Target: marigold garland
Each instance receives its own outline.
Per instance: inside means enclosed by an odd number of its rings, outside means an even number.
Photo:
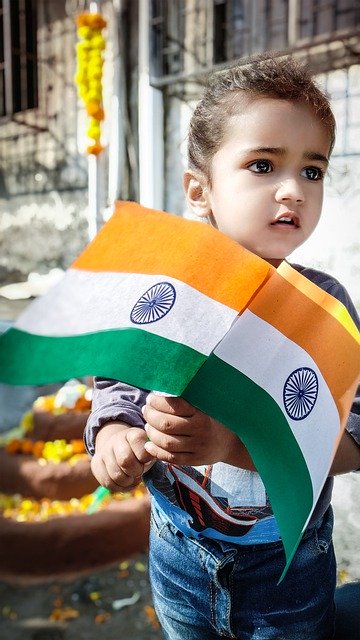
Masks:
[[[69,500],[52,500],[48,498],[44,498],[37,500],[23,496],[19,494],[9,495],[0,492],[0,516],[19,522],[43,522],[58,516],[65,517],[71,515],[81,514],[88,515],[88,510],[93,500],[93,494],[86,494],[80,498],[72,498]],[[142,482],[134,489],[128,492],[111,494],[107,498],[97,505],[97,511],[105,509],[111,503],[120,502],[132,497],[140,499],[148,492]]]
[[[104,119],[104,115],[102,89],[103,53],[106,45],[106,41],[102,34],[102,30],[106,27],[106,21],[99,13],[81,13],[76,17],[77,33],[79,40],[76,46],[77,54],[77,69],[75,77],[79,97],[83,100],[89,119],[87,135],[91,141],[86,150],[88,154],[99,155],[104,149],[100,141],[101,135],[101,123]]]
[[[68,442],[64,439],[59,439],[52,441],[41,441],[43,440],[34,441],[29,438],[18,439],[14,438],[5,445],[5,451],[9,454],[23,454],[32,455],[38,459],[42,459],[47,462],[51,462],[57,464],[66,461],[73,465],[81,459],[88,459],[83,440],[79,439],[73,439]]]

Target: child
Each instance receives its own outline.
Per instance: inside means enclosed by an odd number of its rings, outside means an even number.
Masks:
[[[85,434],[89,452],[93,455],[92,470],[99,482],[115,491],[128,490],[144,479],[152,494],[152,515],[149,562],[154,603],[166,640],[210,640],[218,638],[305,640],[331,640],[333,633],[336,568],[332,544],[331,477],[327,480],[310,522],[283,582],[276,586],[286,560],[265,488],[244,445],[235,434],[180,398],[163,397],[111,380],[96,378],[92,411]],[[327,99],[314,84],[307,70],[290,59],[255,57],[247,67],[238,67],[215,74],[191,119],[189,138],[189,168],[183,178],[189,207],[199,216],[275,267],[310,236],[320,219],[324,177],[334,142],[335,122]],[[360,468],[360,415],[353,412],[331,469],[332,475]],[[344,288],[332,276],[295,264],[298,271],[343,302],[356,322],[357,314]]]

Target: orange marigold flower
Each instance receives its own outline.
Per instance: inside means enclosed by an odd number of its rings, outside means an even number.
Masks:
[[[103,612],[105,613],[99,613],[94,617],[95,624],[102,624],[106,622],[111,616],[111,614],[107,612]]]
[[[85,448],[84,443],[82,439],[72,439],[70,442],[72,449],[73,455],[85,452]]]
[[[104,118],[104,111],[103,109],[97,101],[91,100],[86,104],[86,108],[88,115],[101,122]]]
[[[91,400],[88,399],[83,396],[76,400],[75,406],[73,408],[74,411],[86,411],[90,410],[91,406]]]
[[[81,13],[76,17],[76,21],[77,27],[82,27],[86,26],[95,29],[102,29],[106,27],[107,23],[105,19],[100,14],[96,13],[93,14],[89,13]]]
[[[96,14],[88,14],[87,25],[93,29],[98,29],[100,30],[106,27],[107,23],[107,21],[103,18],[104,17],[100,14],[94,13]]]
[[[34,444],[33,441],[27,438],[24,438],[21,442],[21,452],[24,454],[32,454],[33,452],[33,448]]]
[[[77,15],[75,19],[76,20],[76,24],[78,28],[83,26],[87,26],[87,14],[82,13],[78,15]]]
[[[37,441],[35,441],[33,445],[33,452],[32,450],[33,455],[37,458],[41,458],[42,457],[44,448],[45,442],[41,440]]]
[[[104,147],[99,143],[94,143],[96,144],[89,145],[86,150],[87,153],[91,155],[99,155],[104,149]]]
[[[21,452],[21,447],[22,447],[20,439],[13,439],[7,443],[5,447],[5,451],[9,454],[17,454]]]

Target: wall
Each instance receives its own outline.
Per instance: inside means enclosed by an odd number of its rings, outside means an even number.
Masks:
[[[40,194],[34,195],[30,198],[26,196],[14,198],[9,202],[2,205],[0,220],[0,278],[1,284],[17,280],[25,280],[30,272],[46,273],[52,268],[56,267],[67,268],[88,241],[88,227],[86,217],[86,198],[83,191],[75,191],[68,193],[59,193],[55,191],[44,195]]]

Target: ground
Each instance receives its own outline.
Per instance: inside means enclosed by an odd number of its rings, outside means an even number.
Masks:
[[[153,609],[147,571],[147,554],[142,554],[113,567],[70,582],[54,582],[28,586],[17,586],[0,583],[0,639],[6,640],[162,640],[162,635]],[[116,602],[122,608],[115,610]],[[126,598],[131,600],[126,606]]]

